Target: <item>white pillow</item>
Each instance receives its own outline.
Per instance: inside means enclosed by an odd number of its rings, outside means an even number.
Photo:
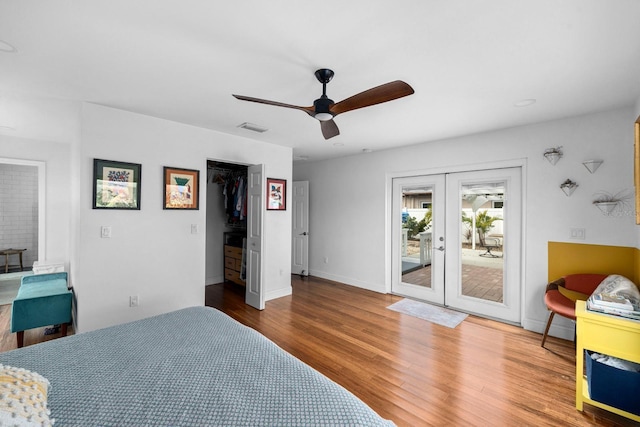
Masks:
[[[0,364],[0,426],[16,426],[20,427],[41,426],[52,426],[55,420],[49,418],[50,412],[47,407],[47,396],[49,381],[41,375],[28,370]]]

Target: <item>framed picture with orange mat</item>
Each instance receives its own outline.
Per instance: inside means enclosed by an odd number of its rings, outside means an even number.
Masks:
[[[164,166],[164,173],[163,210],[199,210],[199,170],[184,169]]]

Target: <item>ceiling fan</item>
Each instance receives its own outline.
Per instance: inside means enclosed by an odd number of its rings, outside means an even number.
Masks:
[[[340,134],[339,130],[333,118],[339,114],[357,109],[374,105],[386,102],[410,95],[414,93],[413,88],[405,82],[397,80],[367,90],[336,103],[327,97],[326,92],[326,85],[330,82],[334,75],[333,71],[329,69],[320,69],[315,71],[315,75],[318,80],[323,86],[323,92],[321,97],[315,100],[313,106],[305,107],[293,105],[251,97],[237,95],[233,95],[236,99],[271,105],[301,110],[320,121],[321,129],[323,135],[326,140]]]

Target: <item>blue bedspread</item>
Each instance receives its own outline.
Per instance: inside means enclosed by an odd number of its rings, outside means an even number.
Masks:
[[[40,373],[50,381],[49,406],[57,426],[296,426],[393,426],[391,422],[384,420],[354,395],[281,349],[265,337],[217,310],[206,307],[193,307],[129,323],[51,341],[0,354],[0,363],[27,369]]]

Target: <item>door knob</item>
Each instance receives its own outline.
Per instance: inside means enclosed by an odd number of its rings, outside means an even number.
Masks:
[[[440,251],[444,251],[445,250],[444,246],[440,246],[439,247],[435,247],[433,248]]]
[[[301,233],[299,234],[305,236],[309,234],[306,232],[302,232],[304,233]]]

